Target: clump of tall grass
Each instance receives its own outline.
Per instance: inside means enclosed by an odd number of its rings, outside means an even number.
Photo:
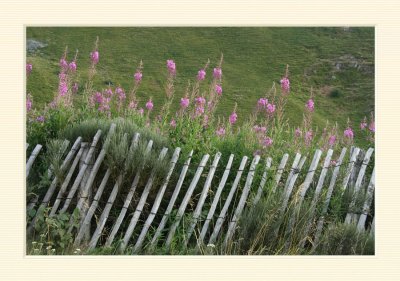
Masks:
[[[56,177],[61,178],[62,178],[62,172],[61,165],[62,167],[63,158],[67,150],[68,146],[68,142],[58,139],[50,139],[46,145],[47,149],[46,158],[46,166],[50,168],[49,169]]]
[[[320,243],[316,247],[315,251],[311,252],[320,255],[375,255],[375,247],[374,238],[369,232],[359,231],[357,230],[357,226],[353,224],[336,223],[329,226],[325,231],[322,237]]]

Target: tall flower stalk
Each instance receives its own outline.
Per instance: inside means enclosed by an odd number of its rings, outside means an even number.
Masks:
[[[96,73],[96,67],[99,62],[99,50],[98,52],[99,37],[96,37],[96,39],[93,50],[90,54],[90,58],[91,62],[89,69],[88,75],[88,79],[86,83],[85,88],[84,94],[88,100],[89,103],[89,98],[92,94],[94,92],[93,87],[93,79]]]

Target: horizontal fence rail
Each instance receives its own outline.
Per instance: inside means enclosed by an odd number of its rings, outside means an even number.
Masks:
[[[113,123],[103,143],[100,147],[102,131],[98,131],[91,142],[83,142],[82,137],[77,138],[63,160],[61,167],[62,176],[48,172],[51,177],[49,185],[42,198],[37,195],[27,203],[27,210],[37,211],[27,224],[27,236],[32,235],[39,217],[47,211],[50,218],[63,214],[70,214],[68,233],[73,236],[74,247],[92,250],[98,247],[114,247],[120,253],[139,254],[158,247],[170,248],[173,243],[181,243],[183,247],[195,246],[199,249],[206,245],[219,243],[225,247],[235,239],[236,231],[244,212],[262,203],[262,199],[274,195],[281,199],[275,235],[282,232],[287,238],[285,246],[289,248],[296,223],[301,220],[305,227],[298,244],[302,248],[311,244],[314,249],[327,225],[326,221],[333,193],[337,191],[342,195],[349,194],[347,215],[342,219],[345,224],[354,224],[360,232],[374,233],[375,217],[371,213],[375,188],[375,168],[371,165],[374,149],[370,148],[365,152],[358,148],[342,149],[336,161],[332,162],[335,151],[331,149],[325,152],[318,149],[306,155],[285,153],[279,160],[257,155],[250,159],[246,156],[236,159],[234,154],[229,155],[215,154],[210,164],[210,154],[196,155],[199,162],[191,164],[195,152],[183,153],[179,147],[171,151],[166,148],[155,147],[152,140],[147,140],[146,149],[142,157],[154,152],[159,154],[157,161],[167,160],[166,174],[161,181],[157,181],[156,169],[152,167],[145,174],[140,166],[131,177],[127,177],[124,170],[114,177],[110,169],[106,168],[107,141],[114,133],[116,127]],[[38,143],[28,158],[26,168],[26,178],[34,168],[35,160],[43,147]],[[311,201],[307,218],[299,218],[299,212],[307,200]],[[137,132],[130,142],[131,149],[136,149],[142,137]],[[357,212],[356,200],[361,197],[362,204]]]

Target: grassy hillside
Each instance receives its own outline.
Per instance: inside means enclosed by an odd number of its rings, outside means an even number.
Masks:
[[[177,66],[176,100],[181,97],[189,79],[193,81],[199,69],[210,59],[212,68],[217,64],[221,53],[224,55],[223,72],[223,98],[218,110],[221,115],[226,116],[231,112],[235,102],[239,104],[238,109],[239,121],[243,121],[254,108],[257,100],[271,87],[273,81],[278,82],[284,73],[286,63],[290,65],[291,95],[286,110],[286,115],[294,126],[301,122],[305,102],[308,98],[311,85],[315,91],[315,104],[316,108],[315,121],[318,126],[323,126],[326,119],[338,122],[342,129],[348,117],[352,120],[357,135],[358,124],[364,115],[368,115],[374,109],[374,28],[368,28],[276,28],[253,27],[245,28],[119,28],[73,28],[69,27],[55,28],[43,28],[33,27],[26,30],[27,39],[31,38],[47,44],[47,46],[27,55],[27,61],[33,64],[33,71],[28,81],[27,90],[34,98],[34,106],[38,108],[51,101],[57,89],[58,62],[66,46],[69,48],[68,60],[72,60],[75,50],[79,50],[78,71],[82,82],[86,79],[89,62],[89,55],[96,37],[100,38],[99,46],[100,58],[95,85],[99,90],[107,86],[109,82],[129,89],[133,82],[133,74],[140,60],[144,62],[143,81],[138,93],[142,107],[150,95],[155,103],[155,109],[159,109],[164,99],[165,63],[167,59],[174,59]],[[329,94],[334,89],[338,89],[339,97],[333,97]],[[211,79],[210,68],[206,78]]]

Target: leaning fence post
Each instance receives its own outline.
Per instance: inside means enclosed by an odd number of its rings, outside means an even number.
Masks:
[[[365,228],[365,223],[370,210],[370,207],[373,199],[373,195],[375,187],[375,167],[374,169],[371,176],[370,182],[368,186],[365,201],[363,207],[362,213],[359,219],[358,223],[357,228],[359,231],[363,231]]]

